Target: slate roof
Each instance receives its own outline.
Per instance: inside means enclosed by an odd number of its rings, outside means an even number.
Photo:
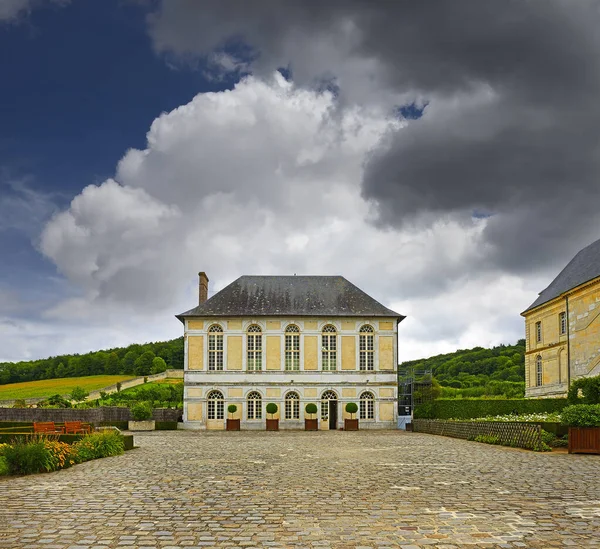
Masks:
[[[547,288],[542,291],[537,298],[524,312],[524,313],[543,304],[580,285],[600,276],[600,240],[597,240],[579,252],[558,275]]]
[[[208,316],[356,316],[379,317],[396,317],[402,320],[404,316],[387,308],[341,276],[241,276],[202,304],[177,316],[182,322],[185,317]]]

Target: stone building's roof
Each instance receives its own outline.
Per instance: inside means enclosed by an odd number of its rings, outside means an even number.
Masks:
[[[396,317],[402,320],[404,316],[387,308],[341,276],[242,276],[217,293],[205,302],[194,308],[177,316],[181,320],[187,317],[210,316],[355,316],[380,317]]]
[[[600,277],[600,240],[597,240],[579,252],[558,275],[547,288],[542,291],[537,298],[524,312],[525,313],[557,297],[570,290],[595,278]]]

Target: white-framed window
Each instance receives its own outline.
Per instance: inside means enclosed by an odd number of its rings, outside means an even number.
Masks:
[[[359,403],[359,418],[363,420],[375,419],[375,415],[374,408],[375,399],[374,394],[368,391],[364,391],[360,396]]]
[[[257,371],[262,370],[262,357],[263,353],[262,336],[262,329],[257,325],[252,325],[248,327],[247,334],[247,370],[252,371]]]
[[[285,419],[288,420],[300,419],[300,399],[299,394],[293,391],[289,391],[285,396]]]
[[[565,335],[567,332],[567,321],[566,312],[561,312],[559,315],[559,329],[560,335]]]
[[[359,331],[359,369],[363,371],[370,371],[374,370],[374,330],[372,326],[368,325],[363,325]]]
[[[322,370],[327,371],[332,370],[336,370],[337,358],[337,332],[335,327],[329,324],[323,327],[322,334]]]
[[[256,391],[253,391],[247,394],[247,419],[249,420],[262,419],[262,398],[261,394]]]
[[[223,342],[223,330],[221,326],[217,324],[212,324],[208,330],[208,370],[214,371],[219,370],[219,371],[223,370],[224,359],[223,358],[223,351],[224,347]]]
[[[535,325],[535,330],[536,342],[539,343],[542,341],[542,325],[541,321],[537,321]]]
[[[328,418],[329,410],[329,400],[337,400],[337,396],[335,392],[331,390],[326,390],[323,394],[321,398],[321,420],[325,422]]]
[[[542,359],[541,355],[537,355],[536,360],[536,386],[539,386],[538,387],[543,385],[543,370]]]
[[[220,420],[224,419],[224,399],[223,395],[220,391],[214,390],[207,395],[208,405],[207,416],[209,420]]]
[[[300,331],[298,325],[287,325],[285,332],[285,370],[300,370]]]

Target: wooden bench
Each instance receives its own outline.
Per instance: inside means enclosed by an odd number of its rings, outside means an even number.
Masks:
[[[45,434],[64,434],[64,427],[56,426],[54,422],[34,422],[34,433]]]
[[[91,433],[91,425],[83,423],[80,421],[70,421],[72,422],[64,421],[65,431],[66,434],[86,434]]]

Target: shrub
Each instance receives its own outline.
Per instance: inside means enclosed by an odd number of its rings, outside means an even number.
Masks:
[[[474,437],[473,441],[484,443],[497,445],[501,443],[498,437],[494,435],[478,435]]]
[[[75,449],[72,445],[57,440],[45,439],[43,442],[44,446],[48,452],[51,468],[50,470],[54,470],[67,468],[77,463],[77,453]]]
[[[131,407],[131,414],[132,418],[136,421],[143,421],[152,419],[153,415],[152,407],[149,402],[139,402]]]
[[[278,411],[278,407],[277,404],[270,402],[272,403],[268,403],[266,407],[266,412],[272,416]]]
[[[542,429],[541,433],[542,439],[542,443],[547,445],[552,448],[555,447],[563,447],[568,445],[568,438],[559,437],[554,433],[549,432]]]
[[[317,413],[318,409],[315,403],[308,403],[305,408],[306,413],[310,414],[311,416]]]
[[[230,414],[234,414],[237,410],[237,406],[234,404],[230,404],[227,409]]]
[[[3,450],[5,460],[6,460],[9,474],[23,475],[53,470],[53,461],[49,451],[44,444],[44,440],[38,439],[21,439],[15,441],[13,444]]]
[[[570,404],[600,404],[600,376],[594,376],[596,377],[580,378],[572,382],[568,394],[568,400]]]
[[[119,455],[124,452],[124,440],[122,435],[113,431],[104,431],[87,435],[72,446],[77,457],[77,462],[81,462],[104,457]]]
[[[9,474],[9,470],[7,461],[5,457],[1,456],[0,457],[0,476],[8,475]]]
[[[415,408],[414,417],[418,419],[468,419],[509,414],[558,413],[568,404],[567,399],[460,399],[438,400],[420,405]]]
[[[565,407],[561,414],[561,422],[566,425],[574,427],[600,427],[600,404],[578,404]]]
[[[14,401],[12,408],[16,408],[20,409],[27,408],[28,406],[25,400],[23,399],[18,399]]]
[[[61,408],[70,408],[72,407],[71,403],[60,395],[56,394],[43,401],[37,403],[37,407]]]
[[[350,402],[346,404],[345,408],[346,412],[347,412],[353,416],[358,411],[358,407],[356,403],[352,402]]]
[[[71,391],[70,396],[71,400],[78,402],[84,401],[89,395],[89,393],[83,388],[79,386],[77,386]]]
[[[4,449],[10,445],[5,443],[0,443],[0,456],[3,456]]]

